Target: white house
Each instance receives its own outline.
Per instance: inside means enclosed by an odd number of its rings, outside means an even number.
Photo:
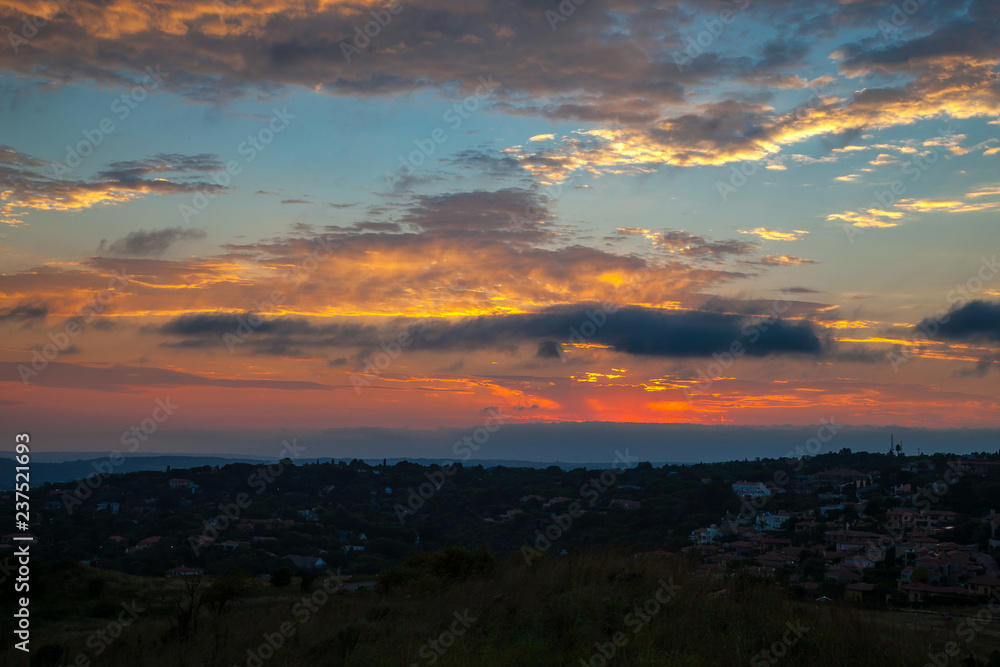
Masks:
[[[780,512],[773,514],[769,513],[761,514],[756,517],[756,523],[758,528],[763,530],[776,531],[782,530],[785,523],[793,516],[786,512]]]
[[[732,491],[741,497],[749,497],[753,498],[762,497],[769,497],[772,491],[762,482],[739,481],[732,484]]]
[[[689,538],[696,544],[710,544],[716,541],[722,534],[717,525],[712,523],[708,528],[700,528],[693,530]]]

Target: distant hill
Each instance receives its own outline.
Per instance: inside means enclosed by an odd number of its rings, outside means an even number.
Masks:
[[[37,487],[49,482],[54,483],[74,482],[106,468],[109,461],[108,455],[95,452],[39,452],[32,455],[31,468],[31,485]],[[201,455],[158,454],[130,455],[113,468],[114,474],[145,471],[166,471],[168,467],[180,470],[205,466],[222,466],[236,463],[261,464],[277,461],[277,457],[246,456],[242,457]],[[544,462],[519,460],[483,459],[464,462],[465,465],[481,465],[485,467],[542,468],[556,466],[566,470],[581,468],[588,469],[603,469],[608,467],[608,463],[586,463]],[[11,454],[5,453],[0,458],[0,490],[12,489],[14,484],[14,469],[16,465]],[[370,465],[380,464],[384,460],[390,465],[406,461],[425,466],[451,464],[455,459],[412,458],[362,459]],[[327,457],[304,458],[303,462],[329,462],[337,460],[353,460]],[[656,462],[655,466],[662,466],[666,462]]]
[[[267,461],[259,458],[227,458],[207,456],[154,455],[127,457],[112,469],[114,473],[123,473],[145,471],[165,471],[169,467],[173,469],[193,468],[203,466],[219,466],[235,463],[259,463]],[[45,462],[34,459],[30,465],[30,482],[34,488],[49,482],[56,483],[72,482],[89,476],[106,467],[109,461],[108,455],[98,457],[56,462]],[[16,463],[12,458],[0,458],[0,490],[13,489]]]

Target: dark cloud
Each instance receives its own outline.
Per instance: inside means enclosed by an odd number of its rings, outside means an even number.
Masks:
[[[974,300],[949,312],[944,320],[939,323],[936,318],[926,318],[919,323],[916,328],[928,332],[934,331],[937,327],[937,333],[941,338],[956,340],[983,339],[1000,341],[1000,302],[990,302],[982,300]]]
[[[237,314],[206,314],[202,313],[181,316],[162,325],[156,329],[162,333],[184,336],[221,335],[227,333],[233,333],[238,329],[261,334],[279,334],[283,335],[298,334],[321,334],[328,328],[314,326],[303,318],[281,317],[269,319],[255,312],[245,312]]]
[[[142,331],[184,337],[184,340],[160,343],[165,347],[205,348],[227,346],[225,335],[231,336],[229,344],[234,348],[245,348],[254,354],[273,354],[279,356],[304,356],[300,347],[348,347],[368,346],[379,339],[381,332],[376,326],[345,323],[314,325],[304,318],[288,317],[269,318],[255,311],[236,314],[219,313],[183,315],[157,327],[146,327]]]
[[[188,156],[172,155],[158,155],[146,160],[114,163],[93,178],[73,178],[71,168],[57,163],[47,164],[24,155],[0,149],[0,191],[4,192],[4,202],[0,207],[0,222],[17,223],[24,214],[34,209],[68,211],[87,209],[102,204],[119,204],[148,193],[162,195],[202,192],[216,193],[227,189],[204,178],[205,172],[212,171],[223,166],[206,155]],[[171,178],[163,177],[163,173],[174,173]]]
[[[393,233],[403,231],[399,224],[390,222],[381,222],[369,221],[367,222],[361,222],[354,225],[354,229],[361,231],[367,231],[383,233]]]
[[[207,173],[225,170],[225,164],[219,160],[217,156],[210,154],[200,154],[191,156],[178,154],[158,154],[143,160],[121,161],[110,163],[107,168],[99,173],[99,178],[122,182],[137,181],[143,177],[151,174],[200,172]]]
[[[556,341],[550,340],[546,340],[539,343],[536,355],[540,358],[557,358],[561,357],[562,351],[562,344]]]
[[[0,311],[0,322],[17,322],[30,323],[36,321],[43,320],[48,316],[50,309],[47,304],[40,302],[23,302],[4,311]]]
[[[998,10],[995,0],[919,2],[916,11],[903,15],[900,29],[882,30],[900,10],[889,2],[857,2],[762,0],[752,3],[673,1],[652,4],[623,0],[580,6],[554,31],[547,14],[559,8],[545,3],[443,0],[431,6],[407,3],[404,16],[392,20],[361,51],[346,59],[342,49],[372,17],[370,5],[244,0],[238,3],[157,3],[152,0],[132,0],[126,4],[74,3],[53,17],[29,48],[0,50],[0,68],[55,86],[86,79],[125,89],[143,81],[147,62],[162,64],[163,88],[195,99],[226,102],[236,96],[279,93],[284,86],[297,86],[340,96],[384,96],[431,89],[458,100],[476,91],[480,77],[491,76],[499,85],[481,105],[506,113],[630,129],[626,140],[661,151],[669,164],[718,164],[768,156],[778,146],[825,134],[838,135],[865,127],[906,124],[938,114],[962,117],[996,115],[998,102],[992,79],[997,55]],[[765,103],[779,89],[803,88],[810,83],[800,77],[832,54],[844,76],[891,75],[882,81],[864,80],[865,89],[848,100],[831,97],[817,105],[816,114],[795,116]],[[499,155],[487,160],[470,153],[451,158],[496,174],[516,174],[516,164]],[[702,34],[711,36],[710,22],[726,31],[718,43],[701,46],[690,61],[684,53]],[[578,165],[565,155],[537,155],[534,167]],[[726,82],[726,93],[705,103],[700,92],[715,82]],[[761,43],[756,25],[781,26],[780,36]],[[720,23],[719,10],[735,12],[732,26]],[[747,41],[737,56],[727,47],[736,39]],[[850,44],[835,43],[837,35],[848,35]]]
[[[552,309],[541,313],[479,318],[449,325],[430,325],[416,336],[415,346],[451,349],[506,345],[510,340],[539,339],[568,343],[590,342],[607,345],[617,351],[637,355],[679,357],[707,356],[727,350],[735,341],[743,342],[748,354],[757,356],[785,353],[819,354],[822,344],[809,322],[791,323],[774,318],[770,320],[692,311],[670,311],[628,306],[608,315],[595,305],[594,309]]]
[[[722,257],[728,255],[746,255],[759,247],[754,244],[736,240],[718,241],[711,241],[702,236],[692,234],[682,231],[668,231],[658,235],[655,242],[660,246],[667,248],[680,255],[687,257],[703,258],[708,257]]]
[[[20,152],[8,146],[0,145],[0,165],[7,165],[12,167],[29,168],[37,168],[44,167],[45,163],[30,156]]]
[[[951,374],[956,377],[984,377],[990,370],[995,369],[1000,370],[1000,353],[993,355],[987,355],[980,358],[973,366],[957,369]]]
[[[928,3],[917,12],[905,16],[904,27],[911,31],[922,23],[924,28],[930,28],[928,34],[918,34],[910,39],[897,39],[889,41],[882,39],[869,40],[846,45],[842,48],[847,56],[840,65],[841,70],[848,73],[869,71],[876,69],[888,72],[910,72],[914,66],[943,59],[962,59],[987,55],[997,56],[997,27],[1000,20],[1000,6],[991,0],[975,0],[968,5],[967,14],[958,6],[949,7],[949,3]],[[898,37],[912,36],[899,29],[891,31]],[[894,15],[890,9],[886,24],[895,27],[890,18]]]
[[[98,252],[107,252],[113,255],[122,256],[147,257],[161,256],[173,245],[180,242],[198,240],[207,237],[206,231],[191,228],[177,227],[172,227],[158,230],[139,230],[128,234],[124,237],[108,244],[106,240],[102,240],[98,248]]]
[[[447,157],[444,161],[463,169],[474,169],[489,177],[496,178],[508,178],[525,177],[527,173],[520,160],[495,150],[483,149],[467,149]]]
[[[670,311],[628,306],[609,315],[596,304],[592,307],[556,308],[537,313],[481,317],[457,321],[421,321],[420,326],[404,319],[382,327],[341,324],[314,325],[302,318],[281,317],[269,319],[251,314],[202,314],[182,316],[157,328],[160,333],[186,337],[185,341],[164,343],[176,347],[216,347],[224,345],[223,335],[239,336],[239,332],[252,332],[241,345],[256,353],[286,355],[303,347],[350,347],[371,348],[379,341],[391,340],[407,327],[413,340],[411,349],[436,350],[514,349],[521,343],[537,341],[537,356],[543,358],[558,356],[562,344],[594,343],[608,346],[617,351],[635,355],[675,357],[701,357],[728,350],[735,341],[744,345],[747,354],[755,356],[792,353],[819,354],[824,347],[812,323],[784,321],[774,315],[749,316],[695,311]]]
[[[416,225],[426,232],[445,232],[452,234],[490,235],[495,238],[511,237],[523,240],[540,240],[550,233],[541,226],[553,217],[546,207],[547,199],[529,190],[516,188],[510,188],[494,191],[476,191],[414,197],[414,203],[399,222]]]

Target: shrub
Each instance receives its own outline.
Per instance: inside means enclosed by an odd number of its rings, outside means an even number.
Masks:
[[[292,571],[287,567],[279,567],[272,573],[271,584],[277,587],[284,587],[290,585],[292,578]]]

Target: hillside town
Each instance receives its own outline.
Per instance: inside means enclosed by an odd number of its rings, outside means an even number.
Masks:
[[[34,552],[51,563],[66,559],[130,574],[178,577],[221,574],[236,568],[266,579],[283,570],[301,574],[339,568],[352,575],[375,575],[409,556],[455,545],[485,546],[498,556],[520,552],[529,563],[543,556],[567,556],[597,545],[624,545],[648,553],[689,556],[708,578],[748,577],[768,581],[802,599],[839,600],[882,607],[975,604],[1000,591],[1000,572],[994,557],[1000,557],[1000,473],[1000,457],[979,453],[966,456],[881,454],[843,450],[811,457],[654,466],[647,462],[620,461],[604,470],[395,464],[372,465],[359,460],[320,463],[287,460],[268,466],[234,464],[163,472],[147,471],[46,485],[33,491],[39,509],[33,515]],[[13,551],[12,535],[0,536],[0,558]]]
[[[715,523],[695,529],[690,534],[691,545],[682,550],[696,558],[704,572],[720,575],[740,570],[754,578],[770,578],[799,596],[828,600],[835,596],[849,601],[877,605],[956,605],[981,603],[1000,592],[1000,571],[990,552],[1000,546],[997,532],[1000,516],[994,509],[969,514],[938,508],[952,486],[971,478],[997,481],[1000,461],[962,457],[947,460],[943,470],[931,459],[910,460],[898,465],[898,472],[939,478],[926,484],[884,484],[882,471],[839,468],[787,477],[785,485],[741,480],[731,484],[732,493],[741,501],[740,511],[726,513]],[[809,506],[802,510],[770,509],[773,500],[786,505]],[[989,537],[972,543],[957,534]]]

